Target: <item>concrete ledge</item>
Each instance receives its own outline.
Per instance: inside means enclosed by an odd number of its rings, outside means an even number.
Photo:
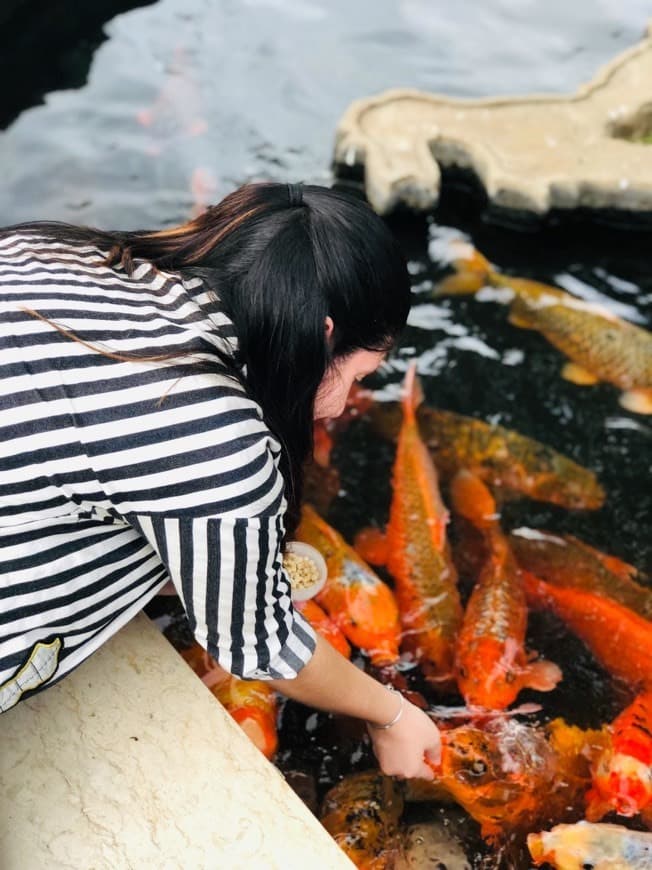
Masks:
[[[0,715],[0,867],[4,870],[182,870],[292,870],[296,868],[350,868],[354,867],[273,767],[268,763],[148,619],[140,614],[79,669],[50,689]]]
[[[594,79],[571,96],[534,95],[529,97],[473,100],[451,99],[414,90],[391,90],[377,96],[356,101],[348,108],[337,127],[334,159],[336,166],[364,166],[367,199],[379,213],[387,213],[400,204],[419,211],[433,208],[439,199],[440,166],[470,170],[479,178],[493,206],[543,214],[552,209],[587,208],[652,213],[652,22],[646,38],[601,69]]]

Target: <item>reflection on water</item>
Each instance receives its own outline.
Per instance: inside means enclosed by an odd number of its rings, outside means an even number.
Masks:
[[[484,4],[438,0],[360,0],[356,4],[313,0],[164,0],[118,17],[107,27],[109,39],[97,50],[86,84],[77,90],[51,93],[44,104],[25,111],[0,137],[3,182],[0,191],[0,223],[44,217],[112,227],[160,226],[184,219],[247,179],[295,179],[331,183],[330,158],[335,123],[351,100],[389,87],[410,86],[462,96],[539,91],[568,92],[592,75],[597,66],[640,37],[650,8],[647,0],[589,2],[497,0]],[[572,512],[532,501],[507,502],[501,516],[506,530],[520,526],[572,533],[649,571],[652,563],[651,422],[619,409],[616,389],[606,384],[582,389],[559,378],[563,357],[539,335],[510,326],[501,289],[491,289],[474,298],[432,299],[429,294],[445,272],[447,242],[463,234],[505,272],[561,286],[585,300],[599,301],[617,315],[649,328],[652,291],[648,246],[639,238],[600,230],[515,233],[485,224],[467,203],[449,201],[427,220],[397,216],[390,222],[404,245],[413,279],[414,304],[401,346],[373,380],[381,398],[396,399],[408,361],[417,354],[427,403],[513,428],[556,448],[597,473],[607,492],[606,506],[596,512]],[[387,521],[393,449],[360,421],[343,434],[333,453],[343,484],[328,517],[348,537],[371,521],[381,526]],[[610,682],[583,647],[552,616],[536,615],[532,621],[532,646],[567,669],[565,681],[545,699],[546,716],[563,715],[583,725],[601,723],[619,709]],[[279,763],[286,770],[299,767],[315,775],[320,795],[346,771],[370,764],[357,733],[323,715],[286,705]]]
[[[327,182],[335,124],[351,100],[392,87],[416,87],[462,97],[535,91],[569,92],[593,75],[598,66],[641,37],[650,8],[647,0],[589,2],[493,0],[485,4],[439,0],[330,0],[162,0],[118,16],[105,27],[109,38],[97,49],[86,86],[47,95],[46,104],[26,111],[0,138],[3,183],[0,192],[0,224],[44,216],[106,226],[160,226],[186,217],[197,202],[192,187],[193,174],[199,169],[213,179],[215,198],[248,178],[288,178]]]

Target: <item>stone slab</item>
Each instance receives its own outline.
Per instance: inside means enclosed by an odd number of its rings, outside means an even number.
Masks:
[[[77,670],[56,685],[0,715],[0,867],[4,870],[235,870],[291,870],[309,867],[337,870],[354,867],[271,764],[262,756],[171,646],[144,615],[139,615]]]
[[[552,209],[584,208],[652,212],[652,21],[645,38],[605,66],[572,96],[534,95],[520,98],[452,99],[415,90],[391,90],[374,97],[357,100],[346,110],[337,127],[334,155],[335,165],[364,165],[366,196],[378,213],[387,213],[400,204],[419,211],[433,208],[438,202],[441,178],[439,167],[459,167],[474,172],[494,206],[542,214]]]

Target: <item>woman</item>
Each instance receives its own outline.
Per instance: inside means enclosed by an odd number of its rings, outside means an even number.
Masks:
[[[224,668],[240,678],[267,679],[276,690],[307,705],[366,719],[379,764],[387,774],[432,778],[423,754],[438,755],[440,733],[425,714],[346,661],[293,610],[281,558],[283,542],[296,528],[301,498],[302,464],[311,452],[312,420],[341,414],[352,382],[375,371],[406,322],[410,290],[404,259],[382,221],[362,202],[318,186],[259,184],[242,187],[189,223],[159,232],[114,233],[41,222],[0,232],[0,395],[2,455],[0,462],[0,709],[9,709],[25,694],[52,685],[97,649],[171,580],[183,602],[195,637]]]

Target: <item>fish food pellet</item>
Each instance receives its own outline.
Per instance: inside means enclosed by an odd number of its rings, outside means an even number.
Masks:
[[[298,589],[306,589],[313,585],[319,578],[319,570],[317,565],[313,560],[308,557],[299,555],[295,553],[289,552],[285,556],[283,562],[284,567],[290,578],[293,588]]]

